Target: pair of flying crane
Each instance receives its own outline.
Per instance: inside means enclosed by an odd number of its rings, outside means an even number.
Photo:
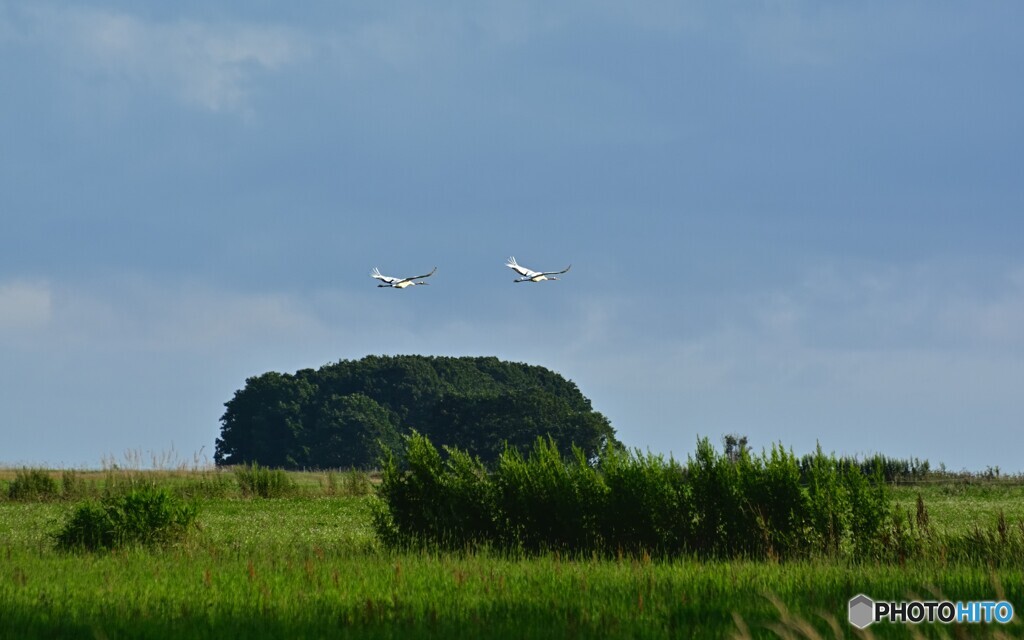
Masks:
[[[558,280],[558,275],[568,272],[571,268],[571,264],[562,271],[538,272],[519,265],[514,257],[510,257],[505,265],[521,275],[513,282],[539,282],[547,280]],[[430,273],[423,275],[404,278],[400,278],[384,275],[375,267],[370,276],[382,282],[376,286],[403,289],[410,286],[430,284],[421,280],[432,276],[437,271],[436,265]]]

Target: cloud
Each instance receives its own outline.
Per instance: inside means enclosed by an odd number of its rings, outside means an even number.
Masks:
[[[1003,351],[1024,349],[1024,333],[1021,328],[1024,327],[1024,286],[1019,285],[1001,292],[992,297],[978,296],[962,300],[946,309],[941,316],[943,328],[948,333],[962,336],[964,340],[984,347]]]
[[[253,84],[260,74],[277,71],[305,57],[309,52],[300,34],[284,27],[268,27],[240,24],[214,24],[189,20],[170,22],[148,21],[130,14],[96,9],[57,7],[44,5],[25,10],[18,17],[26,33],[20,40],[38,44],[56,52],[66,65],[82,74],[162,92],[189,106],[214,112],[246,112]]]
[[[320,321],[301,300],[282,292],[258,292],[248,293],[220,290],[194,283],[157,282],[141,278],[124,278],[99,285],[95,283],[73,286],[61,291],[55,304],[54,329],[72,346],[107,348],[116,344],[120,348],[141,351],[182,351],[201,352],[230,351],[239,346],[250,346],[264,341],[319,333],[322,328]]]
[[[253,97],[263,77],[314,59],[318,61],[317,73],[365,77],[375,81],[381,72],[434,73],[442,67],[465,64],[466,50],[520,45],[538,33],[554,29],[557,22],[544,8],[509,8],[500,3],[463,10],[447,10],[409,5],[399,11],[373,10],[348,22],[292,26],[192,19],[152,20],[128,12],[41,2],[0,11],[0,41],[39,50],[76,74],[92,93],[106,84],[109,91],[126,86],[131,91],[153,91],[190,107],[216,113],[251,114]]]
[[[821,266],[777,288],[736,295],[688,292],[686,308],[666,316],[667,306],[651,298],[605,301],[606,344],[596,341],[590,349],[573,349],[569,343],[550,345],[549,355],[612,420],[624,442],[661,451],[689,452],[697,434],[714,437],[734,431],[745,432],[760,446],[781,440],[799,451],[811,451],[815,443],[850,454],[881,451],[889,455],[915,455],[977,470],[994,463],[1008,469],[1020,467],[1010,454],[993,454],[985,444],[1017,430],[1024,406],[1018,387],[1024,368],[1024,281],[1019,270],[991,265],[973,268],[960,264],[917,264],[900,267],[877,265]],[[972,442],[949,447],[967,428]]]
[[[961,263],[909,265],[856,273],[827,269],[816,271],[804,281],[795,295],[806,320],[803,329],[806,343],[839,346],[843,344],[868,350],[883,350],[906,347],[955,352],[969,350],[1002,352],[1024,348],[1024,336],[1014,329],[1024,318],[1024,286],[1016,280],[1014,268],[979,268]]]
[[[44,326],[50,321],[52,310],[52,298],[50,288],[45,284],[15,280],[0,284],[0,332],[20,331],[40,328]]]
[[[67,357],[92,356],[142,360],[181,354],[204,354],[214,357],[227,357],[252,349],[280,352],[330,336],[330,329],[310,300],[279,291],[244,292],[221,289],[195,282],[162,281],[136,276],[121,276],[101,280],[34,282],[27,280],[0,281],[0,346],[16,347],[19,352],[47,358],[59,353]]]

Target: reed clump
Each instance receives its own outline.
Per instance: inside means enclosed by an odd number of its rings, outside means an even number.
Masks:
[[[31,468],[23,468],[16,471],[15,477],[8,486],[8,498],[13,501],[44,501],[58,499],[61,495],[59,483],[45,469]]]
[[[275,498],[285,497],[296,493],[298,488],[296,482],[289,477],[287,472],[281,469],[273,469],[261,466],[257,463],[237,467],[234,472],[236,480],[242,495],[246,497]]]

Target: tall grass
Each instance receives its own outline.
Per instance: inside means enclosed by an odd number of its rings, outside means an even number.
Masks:
[[[324,477],[320,482],[320,486],[326,496],[341,496],[356,497],[370,495],[373,491],[373,485],[368,472],[361,470],[354,469],[347,471],[327,470]]]
[[[272,469],[254,463],[235,468],[235,477],[243,496],[266,498],[278,498],[294,494],[297,490],[297,485],[283,469]]]
[[[8,499],[15,501],[51,500],[60,498],[60,488],[56,480],[46,470],[33,468],[22,468],[16,472],[15,478],[8,487]]]
[[[782,562],[662,560],[641,557],[573,557],[553,552],[522,557],[499,553],[364,550],[359,544],[339,544],[336,535],[355,543],[351,530],[365,527],[366,499],[326,499],[302,497],[276,501],[209,500],[200,516],[204,525],[185,545],[132,547],[114,553],[68,554],[0,538],[0,548],[6,547],[0,577],[0,637],[25,638],[275,638],[369,637],[374,638],[584,638],[588,637],[665,638],[785,637],[860,638],[845,622],[846,602],[859,591],[878,599],[899,599],[938,592],[953,600],[1005,598],[1017,604],[1024,595],[1024,577],[1019,569],[911,563],[904,567],[817,559]],[[925,637],[977,637],[1002,632],[1019,636],[1020,624],[1008,627],[985,625],[964,629],[919,625],[915,629]],[[874,625],[870,638],[916,638],[905,625]],[[777,634],[772,630],[802,621],[803,633]],[[51,510],[55,504],[6,504],[15,509]],[[327,531],[317,526],[322,522],[346,522]]]
[[[187,499],[203,499],[232,497],[365,496],[374,493],[375,479],[370,472],[359,470],[332,470],[325,472],[299,473],[267,468],[257,465],[229,468],[202,467],[191,469],[144,469],[110,464],[99,470],[0,469],[0,501],[26,502],[99,500],[146,488],[165,487],[176,496]]]

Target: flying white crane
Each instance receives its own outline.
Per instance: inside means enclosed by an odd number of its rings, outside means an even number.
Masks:
[[[521,277],[515,280],[516,283],[523,282],[539,282],[547,280],[558,280],[557,275],[568,272],[571,268],[571,264],[563,270],[550,272],[537,272],[519,265],[514,257],[510,257],[505,265],[517,272]]]
[[[410,286],[419,285],[425,285],[430,284],[418,280],[432,276],[437,271],[436,265],[433,270],[428,274],[404,278],[400,278],[382,275],[376,266],[370,276],[383,282],[377,285],[379,287],[387,287],[403,289]]]

